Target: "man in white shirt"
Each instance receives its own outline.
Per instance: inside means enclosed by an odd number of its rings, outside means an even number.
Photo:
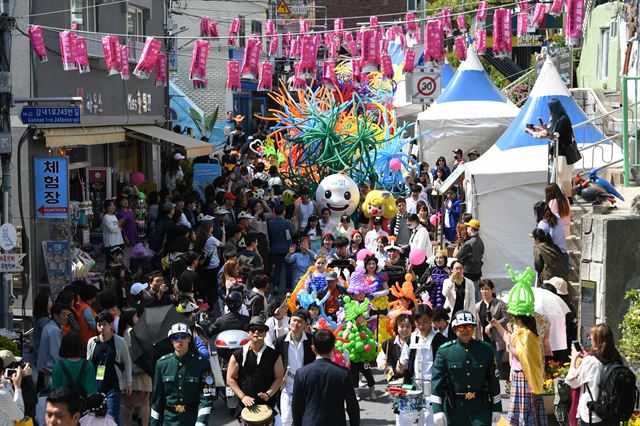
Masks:
[[[107,256],[108,257],[107,262],[111,261],[109,253],[113,247],[120,247],[124,248],[124,240],[122,234],[122,224],[126,221],[126,217],[122,217],[119,221],[115,214],[116,207],[114,200],[106,200],[104,203],[104,207],[105,213],[102,220],[103,244],[104,249]]]
[[[407,227],[412,231],[409,240],[410,251],[416,248],[422,249],[426,258],[433,256],[433,246],[432,246],[428,231],[425,227],[420,224],[418,214],[411,214],[407,220]]]
[[[316,202],[310,199],[309,194],[305,190],[301,190],[301,192],[299,193],[301,201],[295,208],[293,222],[299,233],[306,228],[309,217],[312,215],[320,216],[320,211],[318,206]]]
[[[285,335],[280,337],[276,340],[275,349],[282,358],[285,371],[284,384],[282,389],[280,402],[281,416],[281,421],[283,426],[291,426],[293,423],[292,407],[293,387],[296,371],[305,365],[312,363],[315,359],[315,355],[311,346],[311,336],[304,332],[307,327],[309,320],[309,312],[305,309],[297,309],[292,315],[289,321],[290,332]]]
[[[427,195],[423,191],[422,185],[418,184],[414,184],[411,188],[411,192],[410,196],[406,198],[406,212],[409,214],[418,214],[417,207],[417,203],[422,200],[429,206]]]

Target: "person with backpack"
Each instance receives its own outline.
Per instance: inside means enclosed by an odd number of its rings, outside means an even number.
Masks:
[[[87,397],[97,393],[96,371],[92,363],[83,358],[84,346],[81,337],[77,334],[73,332],[63,336],[59,352],[60,359],[56,363],[53,368],[50,390],[53,391],[59,388],[67,388],[71,389],[74,395],[83,398],[83,408]]]
[[[590,329],[591,348],[587,351],[580,348],[577,341],[572,345],[571,364],[565,382],[573,388],[580,388],[580,396],[578,404],[578,415],[581,426],[592,425],[616,425],[622,422],[626,422],[631,416],[638,401],[638,391],[636,385],[636,378],[629,368],[623,365],[623,358],[615,347],[613,331],[607,324],[597,324]]]

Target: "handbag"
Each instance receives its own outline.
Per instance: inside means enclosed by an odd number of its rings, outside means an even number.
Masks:
[[[19,421],[14,421],[14,426],[34,426],[34,423],[32,418],[28,417],[24,419]]]
[[[582,157],[578,149],[575,137],[572,130],[571,139],[571,143],[566,147],[565,154],[567,164],[570,165],[574,164],[579,161]]]

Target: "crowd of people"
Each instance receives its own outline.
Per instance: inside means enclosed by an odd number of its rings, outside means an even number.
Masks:
[[[380,394],[371,371],[375,367],[386,373],[397,424],[490,425],[503,412],[498,379],[511,379],[511,398],[507,418],[511,425],[546,424],[539,387],[545,358],[567,362],[577,335],[575,313],[567,283],[569,270],[567,248],[569,201],[559,186],[551,183],[533,210],[537,224],[531,235],[537,285],[563,299],[572,310],[563,318],[546,318],[527,306],[525,310],[512,309],[496,295],[493,281],[482,278],[484,251],[480,222],[464,211],[464,189],[454,184],[442,199],[437,191],[453,170],[465,161],[462,150],[455,150],[451,169],[442,156],[433,168],[424,162],[405,177],[407,192],[396,197],[397,213],[387,222],[366,217],[360,209],[335,221],[329,208],[321,209],[307,188],[287,190],[278,174],[278,158],[263,157],[249,148],[250,140],[239,125],[220,159],[222,173],[205,190],[205,197],[187,189],[181,154],[175,153],[161,191],[147,194],[145,237],[140,237],[126,198],[138,196],[133,187],[114,200],[105,201],[102,223],[105,260],[105,279],[98,287],[83,281],[74,282],[53,298],[47,293],[37,294],[34,305],[33,368],[16,359],[2,359],[5,368],[20,365],[1,391],[10,396],[11,402],[0,406],[16,420],[29,417],[42,424],[73,425],[77,424],[208,425],[214,399],[226,391],[217,388],[210,362],[213,337],[228,329],[248,331],[248,341],[231,355],[225,380],[239,401],[235,415],[240,417],[244,407],[268,406],[277,425],[316,425],[360,423],[359,399],[377,399]],[[609,327],[600,324],[591,331],[591,349],[574,351],[567,383],[577,389],[587,384],[597,399],[599,369],[608,362],[620,360]],[[178,318],[151,351],[140,353],[134,328],[147,311],[165,306],[176,311]],[[573,420],[590,421],[583,391],[576,399]],[[418,264],[409,258],[415,247],[430,255]],[[361,202],[373,188],[363,182],[359,187]],[[446,246],[432,249],[441,227]],[[394,304],[384,312],[373,308],[384,299]],[[480,156],[474,149],[467,154],[470,162]]]

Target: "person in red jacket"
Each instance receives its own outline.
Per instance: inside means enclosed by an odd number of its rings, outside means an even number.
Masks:
[[[78,333],[85,348],[90,338],[97,335],[96,313],[92,307],[97,295],[97,291],[95,287],[87,284],[79,288],[78,293],[79,297],[75,302],[74,309],[77,314],[80,328]]]

